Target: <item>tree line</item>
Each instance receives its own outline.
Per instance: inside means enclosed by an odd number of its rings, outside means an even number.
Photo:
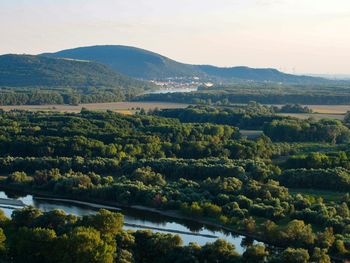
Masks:
[[[277,142],[264,135],[253,140],[241,138],[237,127],[231,125],[214,123],[215,118],[210,122],[184,122],[179,119],[150,115],[126,116],[111,112],[94,112],[83,110],[79,113],[27,112],[21,111],[0,112],[0,169],[5,176],[0,178],[1,187],[49,194],[60,197],[76,198],[115,205],[142,205],[161,210],[171,210],[187,218],[212,221],[239,232],[251,235],[270,244],[283,247],[284,252],[270,255],[268,249],[251,246],[244,255],[235,255],[235,259],[217,253],[213,257],[224,262],[244,262],[244,257],[254,257],[257,252],[264,254],[262,261],[281,262],[317,262],[322,259],[329,263],[329,255],[345,258],[350,257],[349,227],[350,218],[349,177],[346,145],[332,144],[335,153],[327,152],[318,155],[306,152],[310,144],[315,147],[326,138],[331,138],[330,143],[343,143],[338,136],[347,130],[343,123],[330,121],[307,121],[303,124],[292,119],[274,120],[268,125],[281,122],[298,126],[306,125],[303,129],[309,133],[309,144],[297,144],[302,154],[277,162],[271,159],[281,157],[282,152],[296,148],[295,140]],[[183,262],[189,258],[202,262],[202,254],[210,245],[193,250],[194,246],[179,246],[174,250],[168,250],[161,259],[148,258],[149,254],[140,256],[132,246],[121,254],[131,256],[128,260],[119,262],[154,262],[165,259]],[[312,189],[310,193],[296,194],[294,188],[302,188],[338,191],[340,197],[329,200]],[[51,235],[55,241],[75,236],[74,229],[81,226],[72,224],[67,231],[57,228]],[[100,244],[108,250],[116,247],[110,258],[116,259],[123,243],[109,246],[100,231]],[[153,234],[143,240],[143,247],[155,247],[152,253],[157,254],[158,243],[153,243]],[[19,257],[20,252],[12,252],[11,244],[5,242],[5,252],[13,258]],[[220,241],[214,245],[223,250],[222,246],[232,248],[230,244]],[[254,109],[246,108],[241,111],[259,111],[257,104]],[[289,133],[289,128],[280,131],[282,137]],[[306,136],[298,127],[296,136]],[[199,109],[199,113],[205,116],[210,111]],[[328,132],[328,137],[319,138],[324,131]],[[178,257],[182,253],[188,253],[183,259]],[[83,229],[84,235],[99,235],[95,232],[86,234]],[[6,240],[12,240],[5,230]],[[36,236],[31,232],[25,232],[30,236]],[[316,146],[310,138],[315,138]],[[127,238],[133,239],[133,234]],[[268,109],[261,108],[262,112]]]

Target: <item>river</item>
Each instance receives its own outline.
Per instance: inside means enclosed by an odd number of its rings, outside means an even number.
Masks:
[[[191,242],[195,242],[201,245],[203,245],[208,242],[213,242],[218,238],[222,238],[235,245],[236,249],[239,253],[243,253],[245,249],[244,243],[247,241],[243,236],[239,236],[208,226],[192,221],[176,219],[151,212],[132,209],[121,209],[117,208],[124,216],[125,226],[124,224],[124,229],[131,229],[135,230],[140,229],[151,229],[154,231],[168,233],[181,232],[177,233],[182,239],[185,245],[189,244]],[[67,213],[82,216],[96,213],[98,209],[93,207],[89,207],[85,205],[59,201],[46,200],[27,194],[22,194],[6,191],[0,191],[0,198],[21,200],[26,205],[31,205],[44,211],[50,211],[54,209],[62,209]],[[0,209],[4,210],[5,214],[10,217],[13,211],[18,207],[6,205],[7,206],[0,206]]]

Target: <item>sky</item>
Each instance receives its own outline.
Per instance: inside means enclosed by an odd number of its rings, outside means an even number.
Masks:
[[[0,54],[15,53],[37,54],[82,46],[113,44],[135,46],[156,52],[181,62],[197,64],[211,64],[219,66],[231,66],[272,67],[287,72],[299,74],[303,73],[324,74],[350,74],[350,0],[344,0],[137,0],[0,0]]]

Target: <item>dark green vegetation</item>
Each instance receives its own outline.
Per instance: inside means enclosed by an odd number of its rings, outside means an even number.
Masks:
[[[180,237],[168,234],[153,233],[149,231],[122,231],[123,218],[121,214],[113,213],[106,210],[101,210],[95,215],[85,216],[81,218],[66,214],[60,210],[56,210],[44,213],[32,207],[28,207],[21,210],[15,211],[10,220],[0,213],[0,255],[2,262],[55,263],[64,263],[68,262],[81,263],[122,263],[131,262],[160,263],[177,262],[181,263],[192,262],[209,262],[228,263],[263,262],[267,259],[271,262],[306,262],[311,257],[306,249],[286,249],[279,255],[270,256],[265,247],[261,245],[251,245],[243,255],[239,255],[233,245],[221,240],[201,246],[194,244],[183,246]],[[312,255],[313,262],[330,262],[324,250],[316,249]],[[296,223],[293,227],[299,227]]]
[[[251,81],[262,82],[266,81],[273,82],[298,83],[324,83],[331,82],[324,79],[304,76],[299,76],[282,73],[275,69],[257,69],[245,67],[237,67],[223,68],[207,65],[193,65],[180,63],[158,54],[145,50],[137,48],[125,46],[93,46],[91,47],[84,47],[60,51],[55,53],[43,54],[46,56],[70,58],[96,61],[110,66],[117,71],[133,77],[145,79],[161,79],[170,78],[191,79],[195,77],[205,80],[216,80],[232,82],[233,81]]]
[[[70,104],[96,102],[118,101],[127,99],[147,89],[153,88],[151,84],[133,79],[116,72],[104,65],[92,62],[63,59],[51,58],[39,56],[19,55],[4,55],[0,57],[0,105],[33,104]]]
[[[255,103],[239,108],[219,108],[192,107],[187,109],[156,111],[145,115],[125,116],[110,112],[93,112],[84,110],[78,114],[10,111],[0,113],[0,170],[4,176],[0,182],[3,188],[40,192],[57,196],[112,204],[141,205],[175,213],[182,216],[223,226],[282,248],[277,250],[270,250],[261,245],[251,245],[243,255],[238,255],[232,245],[220,240],[202,247],[196,245],[182,246],[178,237],[145,232],[127,233],[103,223],[96,223],[105,216],[78,219],[63,215],[60,220],[50,214],[37,215],[41,212],[15,212],[11,222],[1,223],[7,240],[2,242],[5,255],[17,262],[21,262],[23,254],[33,262],[48,262],[46,250],[37,245],[43,240],[55,245],[55,253],[65,250],[57,256],[52,254],[49,260],[61,262],[68,256],[81,263],[82,254],[92,262],[195,262],[330,262],[330,258],[350,258],[350,252],[350,195],[350,155],[348,151],[350,134],[346,123],[330,120],[308,120],[301,122],[295,119],[274,115],[274,107],[266,107]],[[265,134],[253,140],[240,138],[239,126],[265,130]],[[27,215],[17,224],[20,213]],[[80,242],[90,249],[85,250],[79,246]]]
[[[312,109],[309,108],[305,106],[301,106],[300,104],[286,104],[288,105],[284,105],[280,108],[275,108],[275,112],[282,113],[311,113],[313,112]]]
[[[308,110],[303,108],[287,106],[281,108],[264,106],[255,103],[251,103],[246,106],[239,106],[227,108],[191,107],[184,109],[171,109],[153,112],[153,114],[169,118],[176,118],[183,122],[214,123],[235,126],[244,129],[261,130],[274,141],[289,142],[318,142],[341,143],[349,142],[350,138],[350,131],[341,121],[324,119],[319,121],[309,120],[300,120],[288,117],[279,116],[274,113],[292,109]]]
[[[217,85],[210,87],[202,86],[196,92],[184,93],[148,94],[137,98],[137,100],[154,101],[161,101],[187,103],[197,104],[222,105],[226,106],[238,103],[247,103],[254,101],[264,104],[314,104],[323,105],[327,104],[331,105],[350,104],[350,87],[349,83],[332,83],[310,84],[304,83],[300,84],[296,84],[264,82],[251,82],[245,83],[241,82],[235,84]]]

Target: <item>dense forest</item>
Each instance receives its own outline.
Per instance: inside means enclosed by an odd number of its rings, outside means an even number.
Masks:
[[[68,59],[57,59],[40,56],[20,55],[2,55],[0,58],[0,105],[42,104],[71,104],[95,102],[101,102],[118,101],[128,99],[147,90],[154,88],[153,84],[146,82],[137,80],[126,76],[114,71],[108,67],[94,62]]]
[[[159,210],[174,211],[179,215],[221,225],[236,233],[242,233],[266,244],[251,244],[242,255],[236,252],[233,245],[221,240],[201,246],[194,244],[183,246],[179,236],[141,231],[127,232],[122,230],[123,220],[121,215],[102,210],[95,215],[79,218],[56,211],[45,213],[30,207],[13,212],[11,219],[0,216],[2,258],[7,262],[23,262],[23,257],[30,262],[64,262],[68,258],[75,259],[71,262],[329,262],[350,257],[350,234],[348,226],[350,222],[350,156],[349,147],[350,133],[347,121],[343,122],[332,120],[309,120],[303,121],[274,114],[278,109],[253,103],[247,106],[224,108],[192,107],[184,109],[144,112],[130,116],[109,112],[94,112],[83,109],[80,113],[33,112],[19,111],[0,112],[0,170],[3,175],[0,179],[0,188],[48,194],[55,196],[126,206],[141,205]],[[241,128],[263,129],[263,134],[253,139],[248,139],[241,135]],[[47,247],[55,247],[54,253],[47,254]],[[288,106],[285,110],[301,109],[296,106]]]
[[[222,108],[193,106],[183,109],[166,109],[161,111],[155,110],[151,114],[164,117],[178,119],[182,122],[189,123],[193,122],[206,123],[211,123],[234,126],[242,129],[263,130],[265,134],[274,141],[291,142],[319,142],[342,143],[349,142],[350,136],[350,129],[339,120],[324,119],[317,121],[311,119],[305,120],[301,120],[289,117],[277,115],[276,113],[287,112],[310,111],[307,107],[303,107],[296,105],[286,105],[280,108],[273,106],[265,106],[252,102],[245,106],[237,106]]]
[[[322,105],[327,104],[331,105],[346,104],[350,104],[349,83],[321,84],[310,85],[304,84],[290,84],[263,82],[250,82],[246,83],[242,82],[234,82],[226,85],[200,86],[197,91],[185,93],[176,93],[148,94],[135,98],[135,100],[146,101],[163,101],[183,103],[210,105],[230,105],[240,103],[247,103],[254,101],[264,104],[307,104]]]
[[[22,262],[35,263],[39,262],[62,263],[70,262],[89,263],[99,262],[108,263],[138,262],[153,263],[177,262],[181,263],[190,262],[265,262],[268,258],[269,262],[295,262],[294,259],[303,260],[311,259],[315,262],[329,262],[329,257],[325,254],[325,250],[315,249],[311,257],[306,249],[296,249],[288,248],[278,255],[270,255],[264,246],[258,244],[250,246],[242,256],[235,250],[235,246],[220,239],[212,243],[201,246],[192,243],[183,247],[181,238],[176,235],[153,233],[149,231],[126,231],[122,229],[123,223],[123,218],[122,214],[101,210],[95,215],[84,216],[80,218],[72,215],[67,215],[61,210],[55,210],[45,213],[32,207],[28,207],[21,210],[14,211],[10,220],[0,213],[0,256],[4,262]]]

